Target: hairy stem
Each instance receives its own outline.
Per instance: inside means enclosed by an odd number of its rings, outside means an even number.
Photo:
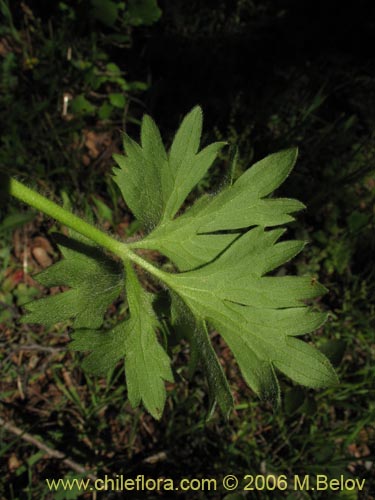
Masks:
[[[169,274],[162,271],[132,251],[127,244],[119,241],[103,232],[67,210],[16,180],[10,178],[9,185],[9,194],[23,202],[52,217],[62,224],[70,228],[79,233],[118,256],[124,261],[129,260],[140,266],[159,279],[167,283]]]

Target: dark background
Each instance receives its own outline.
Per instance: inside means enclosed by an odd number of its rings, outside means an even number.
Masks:
[[[82,372],[79,356],[66,351],[70,329],[65,325],[49,329],[19,323],[24,302],[47,293],[31,277],[59,257],[51,235],[54,223],[8,199],[1,209],[0,276],[1,365],[0,408],[1,417],[90,468],[100,477],[105,473],[175,477],[222,477],[227,474],[325,474],[366,479],[366,493],[338,494],[338,498],[373,498],[374,454],[374,265],[375,55],[375,6],[373,2],[273,1],[162,1],[158,3],[134,1],[122,9],[117,1],[102,1],[107,18],[96,1],[0,3],[3,20],[0,31],[2,76],[0,169],[25,181],[56,201],[69,199],[75,211],[124,238],[142,230],[130,214],[111,180],[112,154],[121,150],[121,130],[137,138],[141,116],[146,111],[155,118],[168,145],[181,119],[197,103],[204,111],[203,143],[220,138],[239,146],[238,175],[256,160],[285,147],[298,146],[300,153],[296,168],[280,191],[305,203],[307,208],[290,227],[290,233],[311,242],[291,268],[294,273],[315,275],[330,291],[316,306],[331,311],[330,321],[312,337],[338,369],[340,386],[315,392],[282,380],[283,404],[278,410],[261,401],[246,387],[227,348],[215,335],[214,339],[236,400],[236,409],[226,423],[218,412],[206,423],[207,385],[199,370],[191,380],[187,375],[188,345],[172,347],[176,384],[168,386],[168,399],[163,418],[158,423],[142,410],[132,410],[127,400],[123,374],[109,385]],[[77,477],[64,463],[49,457],[2,428],[0,450],[4,463],[1,482],[8,498],[40,498],[47,493],[44,478]],[[229,158],[226,152],[198,187],[196,193],[217,189],[228,170]],[[223,498],[224,493],[195,493],[186,498]],[[68,115],[62,115],[63,94],[69,94]],[[302,498],[330,498],[328,493],[311,492]],[[296,498],[291,490],[269,498]],[[245,498],[268,498],[267,494],[254,492]],[[101,498],[116,498],[112,493]]]

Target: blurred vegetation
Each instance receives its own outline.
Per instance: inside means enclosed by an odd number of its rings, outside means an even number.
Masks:
[[[281,0],[221,0],[165,1],[147,0],[14,1],[0,0],[1,124],[0,170],[18,177],[125,239],[143,229],[131,218],[111,180],[112,154],[121,150],[121,132],[125,129],[136,136],[140,117],[146,111],[152,114],[168,139],[182,115],[198,102],[205,110],[205,139],[224,138],[240,147],[237,174],[259,158],[284,147],[299,145],[300,158],[282,193],[305,202],[307,207],[288,231],[311,242],[287,270],[316,276],[330,291],[315,306],[331,312],[330,319],[314,338],[338,369],[340,386],[316,392],[283,381],[283,405],[276,410],[257,399],[242,381],[228,349],[216,335],[213,339],[235,394],[236,408],[228,423],[218,413],[206,422],[207,394],[204,378],[199,371],[191,378],[188,372],[188,346],[171,342],[176,383],[168,385],[169,397],[163,420],[158,424],[142,411],[131,409],[127,401],[122,367],[108,380],[91,378],[80,369],[80,356],[66,351],[70,325],[58,325],[50,330],[20,323],[23,303],[44,292],[31,276],[59,258],[51,233],[56,229],[54,223],[10,200],[0,208],[0,415],[49,446],[63,452],[98,475],[123,473],[132,478],[141,472],[151,477],[222,477],[227,474],[322,474],[366,478],[366,493],[337,492],[334,498],[374,499],[375,413],[374,364],[375,334],[375,209],[375,117],[374,4],[363,0],[349,6],[336,2]],[[1,490],[5,499],[76,498],[75,492],[50,496],[43,479],[79,476],[59,460],[49,458],[34,446],[0,427]],[[230,161],[226,152],[197,190],[218,190],[228,172]],[[288,492],[276,494],[261,492],[238,498],[331,498],[329,492]],[[189,493],[186,498],[224,498],[224,492]],[[110,309],[107,321],[122,312],[120,303]],[[118,498],[113,492],[99,498]]]

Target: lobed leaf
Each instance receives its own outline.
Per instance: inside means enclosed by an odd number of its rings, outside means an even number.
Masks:
[[[123,273],[122,266],[116,262],[87,239],[77,234],[69,237],[55,233],[54,237],[63,256],[63,259],[40,273],[34,278],[41,284],[48,287],[65,285],[71,288],[67,291],[31,302],[25,305],[27,313],[22,319],[23,322],[43,324],[49,326],[62,321],[72,319],[74,328],[99,328],[102,324],[104,315],[107,309],[116,299],[122,291]]]
[[[294,220],[291,214],[304,208],[303,204],[295,200],[272,198],[264,198],[283,182],[295,164],[297,152],[294,148],[271,155],[257,163],[242,175],[234,184],[227,187],[214,197],[204,197],[177,219],[165,221],[158,225],[138,246],[158,250],[172,260],[181,271],[189,270],[211,261],[230,245],[241,233],[233,233],[233,229],[239,231],[245,228],[259,225],[265,227],[277,226]],[[215,232],[231,229],[231,233],[224,234]]]
[[[191,360],[200,362],[207,380],[208,384],[210,402],[209,407],[209,416],[212,415],[217,404],[224,415],[228,417],[233,407],[233,398],[231,394],[229,386],[222,367],[214,350],[210,340],[206,323],[203,321],[197,321],[193,314],[188,310],[186,306],[177,295],[172,293],[172,305],[171,310],[172,324],[179,330],[184,332],[184,337],[189,341],[191,350]]]
[[[147,410],[157,419],[161,417],[165,402],[166,396],[164,381],[173,381],[169,358],[157,339],[155,332],[158,326],[158,321],[152,308],[153,297],[142,288],[131,266],[127,264],[126,271],[126,288],[129,307],[129,318],[117,325],[109,331],[101,332],[86,330],[78,330],[73,333],[71,347],[75,350],[92,351],[90,355],[85,359],[83,367],[94,374],[104,374],[113,369],[121,358],[125,358],[125,369],[129,400],[133,407],[139,405],[142,401]]]
[[[280,240],[286,229],[276,227],[292,221],[295,212],[305,207],[294,199],[272,197],[272,193],[288,176],[296,161],[297,150],[291,149],[272,154],[252,166],[233,183],[231,174],[229,183],[215,196],[205,195],[181,215],[176,217],[188,195],[212,165],[224,143],[216,142],[199,151],[202,129],[202,111],[196,107],[183,120],[167,153],[159,131],[153,120],[147,114],[141,122],[141,144],[124,135],[125,156],[115,154],[114,178],[126,202],[136,217],[150,232],[143,240],[128,244],[128,249],[144,248],[158,251],[170,259],[180,271],[174,274],[153,270],[169,288],[172,295],[172,325],[182,329],[192,348],[193,357],[200,362],[208,381],[211,412],[216,404],[226,416],[234,403],[225,375],[210,341],[208,327],[217,330],[230,348],[248,385],[260,396],[278,403],[280,394],[277,372],[282,372],[297,383],[316,388],[336,384],[337,376],[328,360],[320,351],[297,337],[315,331],[325,320],[326,314],[311,311],[308,302],[326,292],[323,286],[306,276],[277,276],[268,274],[291,259],[303,249],[305,241]],[[125,286],[129,308],[129,316],[107,332],[99,332],[105,310],[123,290],[123,276],[121,266],[86,240],[74,237],[59,242],[64,259],[39,275],[38,280],[46,286],[67,285],[71,290],[29,304],[25,320],[49,324],[71,318],[76,329],[71,346],[76,350],[91,351],[82,365],[93,373],[103,374],[113,369],[118,361],[124,358],[129,400],[134,407],[141,402],[155,418],[160,418],[166,400],[165,381],[173,381],[169,357],[157,339],[158,319],[152,307],[154,297],[142,288],[132,267],[126,259]],[[234,151],[232,165],[237,160]],[[144,268],[153,269],[149,262]]]
[[[283,259],[287,260],[301,250],[304,242],[289,242],[275,243],[283,231],[278,230],[266,231],[260,226],[249,231],[235,241],[224,253],[211,263],[194,270],[170,276],[169,285],[179,294],[198,320],[208,322],[221,334],[231,349],[247,382],[260,396],[279,400],[279,391],[275,367],[297,382],[312,387],[321,387],[335,383],[338,379],[327,358],[314,348],[304,342],[293,337],[310,332],[319,327],[325,320],[325,314],[310,312],[303,301],[320,295],[326,289],[309,278],[292,276],[276,277],[263,276]]]
[[[154,121],[147,115],[143,117],[141,128],[141,146],[126,135],[124,137],[124,148],[126,156],[114,155],[115,160],[119,167],[114,170],[114,178],[126,202],[136,217],[148,227],[152,228],[162,221],[171,220],[180,208],[190,192],[205,174],[214,161],[218,153],[225,143],[221,142],[212,144],[198,153],[202,127],[202,110],[196,106],[184,119],[174,138],[169,154],[167,154],[161,139],[160,133]]]

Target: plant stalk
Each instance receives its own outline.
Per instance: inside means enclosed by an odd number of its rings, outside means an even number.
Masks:
[[[103,232],[67,210],[16,180],[11,178],[9,182],[9,194],[16,198],[55,219],[62,224],[70,228],[88,238],[92,241],[105,248],[119,257],[124,261],[130,260],[143,268],[151,274],[165,282],[168,282],[168,274],[162,271],[132,251],[127,244],[119,241]]]

